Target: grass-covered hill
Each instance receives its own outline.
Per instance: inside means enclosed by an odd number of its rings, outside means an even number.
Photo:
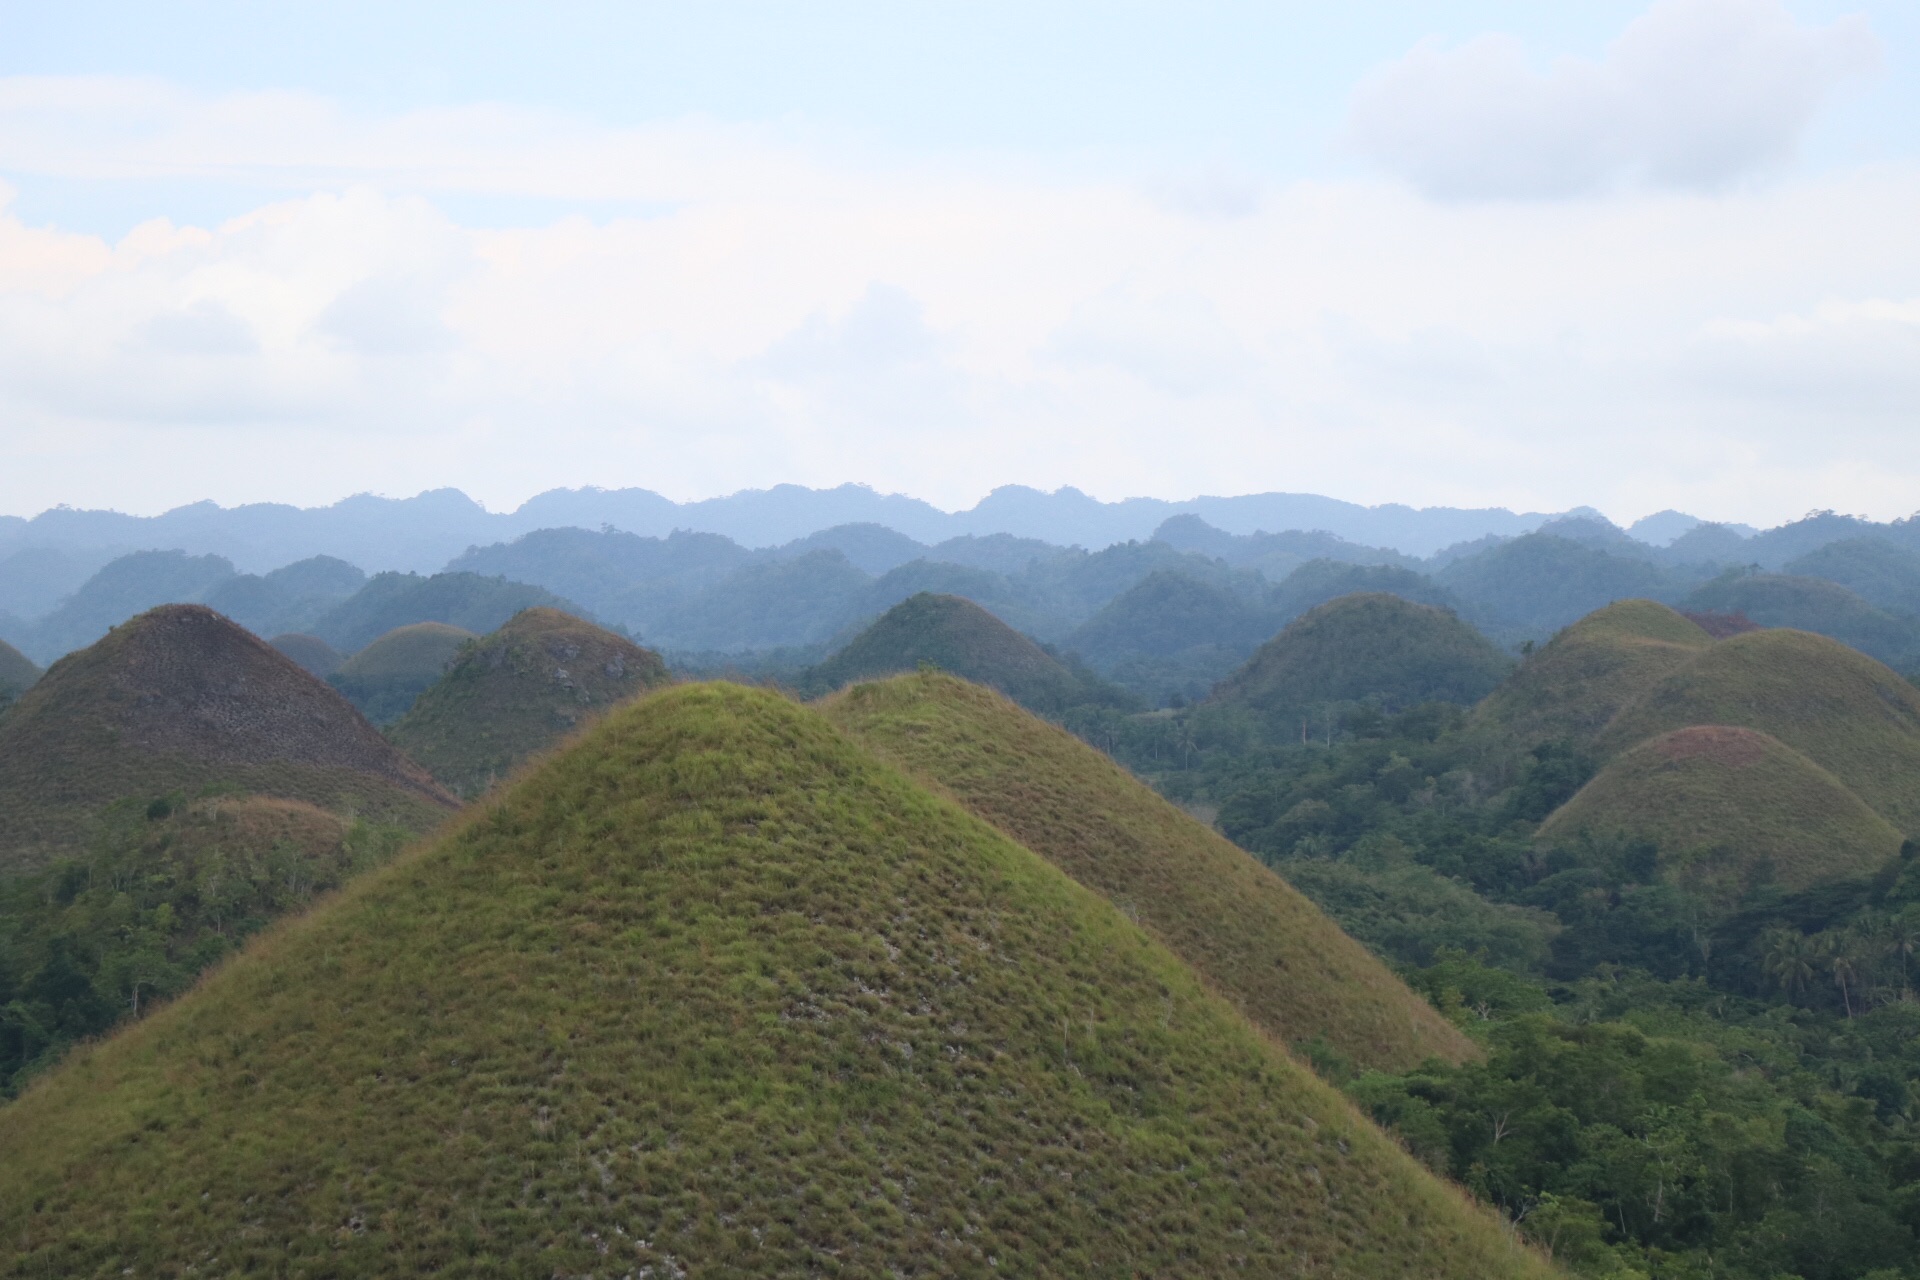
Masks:
[[[1920,660],[1920,621],[1886,612],[1842,585],[1819,578],[1774,574],[1731,573],[1704,584],[1685,598],[1685,608],[1740,614],[1765,627],[1795,628],[1828,636],[1886,663],[1905,669]]]
[[[202,606],[162,606],[119,626],[99,642],[56,663],[0,721],[0,870],[28,868],[84,846],[107,806],[118,800],[215,789],[305,801],[332,810],[352,810],[373,820],[424,830],[454,805],[450,797],[384,739],[336,693],[242,628]]]
[[[17,1274],[601,1275],[704,1276],[1276,1275],[1482,1277],[1546,1275],[1491,1217],[1439,1182],[1097,894],[857,747],[818,715],[771,692],[716,684],[673,688],[619,710],[442,839],[362,878],[316,912],[278,928],[167,1009],[68,1060],[0,1114],[0,1273]]]
[[[1555,739],[1589,743],[1627,703],[1693,659],[1713,643],[1712,637],[1699,625],[1662,604],[1644,599],[1615,602],[1582,618],[1529,655],[1519,668],[1474,710],[1473,726],[1475,734],[1524,749]]]
[[[1879,537],[1845,539],[1827,544],[1788,562],[1784,567],[1785,575],[1820,578],[1844,586],[1880,609],[1910,615],[1920,614],[1920,553]]]
[[[9,705],[22,693],[36,682],[41,674],[40,668],[24,655],[3,640],[0,640],[0,710]]]
[[[1910,834],[1920,832],[1920,692],[1885,666],[1830,638],[1788,629],[1764,629],[1720,640],[1644,692],[1620,711],[1596,743],[1603,756],[1615,755],[1658,734],[1698,725],[1731,725],[1764,731],[1834,775],[1896,828]]]
[[[1819,882],[1873,874],[1900,851],[1903,835],[1829,772],[1767,734],[1752,729],[1703,725],[1675,730],[1640,743],[1613,760],[1541,826],[1537,839],[1550,845],[1586,835],[1650,842],[1660,850],[1667,873],[1722,889],[1730,901],[1762,882],[1797,891]]]
[[[1206,582],[1180,571],[1160,569],[1111,600],[1063,641],[1063,646],[1102,670],[1132,656],[1168,657],[1202,646],[1246,653],[1273,632],[1271,614],[1222,585]]]
[[[476,634],[490,633],[522,609],[544,606],[578,614],[582,611],[542,587],[468,572],[448,572],[425,577],[413,573],[376,574],[364,587],[317,619],[307,630],[343,653],[355,653],[393,630],[421,622],[442,623]]]
[[[669,675],[660,657],[615,634],[556,610],[537,608],[523,611],[494,633],[461,649],[446,672],[387,733],[392,741],[457,795],[475,796],[598,713],[646,689],[666,683]]]
[[[302,633],[289,633],[274,636],[269,643],[318,679],[326,679],[337,672],[346,659],[323,640],[315,636]]]
[[[850,687],[821,705],[828,718],[881,757],[952,796],[981,818],[1110,900],[1183,959],[1252,1019],[1284,1042],[1297,1044],[1318,1039],[1365,1068],[1408,1069],[1433,1056],[1457,1062],[1474,1055],[1470,1043],[1379,961],[1276,875],[1074,736],[1023,711],[993,691],[938,673],[917,673]]]
[[[1545,637],[1611,601],[1633,598],[1673,598],[1685,592],[1689,579],[1644,557],[1617,554],[1609,548],[1549,533],[1535,533],[1507,541],[1445,565],[1434,576],[1461,600],[1461,612],[1503,638]]]
[[[440,622],[421,622],[393,629],[344,660],[326,679],[375,724],[390,725],[408,711],[420,694],[442,678],[463,646],[479,638],[472,632]]]
[[[1382,593],[1362,593],[1342,597],[1309,611],[1268,642],[1213,692],[1214,704],[1249,709],[1280,736],[1299,717],[1328,704],[1377,701],[1385,711],[1395,711],[1433,700],[1471,705],[1496,686],[1512,667],[1511,661],[1478,632],[1447,610]]]
[[[922,593],[895,605],[845,646],[805,674],[802,686],[816,692],[829,692],[854,681],[914,670],[924,663],[997,689],[1028,709],[1052,715],[1071,707],[1093,704],[1124,705],[1128,696],[1084,671],[1073,670],[978,605],[957,596]]]

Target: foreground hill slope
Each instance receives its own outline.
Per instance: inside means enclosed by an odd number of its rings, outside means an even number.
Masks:
[[[1659,734],[1696,725],[1730,725],[1765,732],[1828,771],[1898,829],[1909,834],[1920,832],[1920,692],[1887,667],[1836,641],[1800,630],[1766,629],[1735,636],[1713,644],[1623,708],[1596,742],[1602,756],[1612,756]]]
[[[1724,726],[1694,726],[1659,735],[1622,753],[1546,820],[1536,838],[1551,844],[1587,833],[1650,841],[1670,858],[1698,857],[1689,865],[1668,864],[1669,873],[1724,879],[1733,890],[1766,879],[1796,892],[1820,881],[1872,874],[1899,852],[1903,835],[1826,770],[1762,731]]]
[[[550,608],[523,610],[497,631],[460,651],[443,677],[427,689],[387,734],[392,741],[458,795],[477,795],[532,755],[552,745],[589,716],[669,679],[666,667],[657,655],[603,629]]]
[[[1022,847],[878,762],[814,713],[765,691],[716,685],[673,688],[616,712],[445,838],[361,879],[323,909],[280,928],[165,1011],[66,1062],[0,1115],[0,1273],[140,1274],[531,1275],[1278,1275],[1484,1277],[1543,1275],[1547,1270],[1247,1023],[1115,909]]]
[[[1526,749],[1555,738],[1590,743],[1623,706],[1699,655],[1714,642],[1706,630],[1662,603],[1636,598],[1607,605],[1564,629],[1525,660],[1520,668],[1474,710],[1473,730]]]
[[[1432,1056],[1458,1062],[1475,1054],[1469,1041],[1308,900],[1240,849],[1157,795],[1097,750],[985,689],[939,673],[923,673],[854,686],[822,704],[826,716],[882,757],[955,797],[971,811],[1112,901],[1187,962],[1254,1020],[1284,1041],[1298,1043],[1319,1037],[1364,1067],[1403,1071]]]
[[[42,673],[39,667],[24,655],[3,640],[0,640],[0,709],[3,709],[37,681]]]
[[[43,862],[86,841],[103,807],[118,799],[216,787],[355,811],[374,820],[422,829],[436,822],[454,805],[451,797],[386,741],[339,696],[261,640],[203,606],[161,606],[122,625],[97,643],[56,663],[0,722],[0,867],[18,868]]]
[[[1124,694],[1069,668],[979,605],[958,596],[920,593],[892,607],[861,634],[809,672],[804,684],[814,691],[827,692],[855,681],[912,670],[929,663],[971,681],[994,687],[1027,708],[1046,715],[1091,702],[1125,702]]]
[[[1493,689],[1512,667],[1511,661],[1474,629],[1443,608],[1418,604],[1384,593],[1356,593],[1311,609],[1258,649],[1245,665],[1215,688],[1213,702],[1241,706],[1278,725],[1319,705],[1378,698],[1389,712],[1432,700],[1471,704]]]

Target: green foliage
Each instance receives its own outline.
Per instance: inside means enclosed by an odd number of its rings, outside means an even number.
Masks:
[[[41,1078],[0,1116],[0,1272],[22,1275],[181,1271],[374,1275],[801,1274],[829,1264],[839,1274],[1514,1276],[1547,1274],[1546,1266],[1408,1157],[1115,909],[1036,856],[857,749],[819,716],[765,691],[683,685],[625,707],[438,843],[359,879],[330,904],[259,939],[189,995]]]
[[[302,669],[319,679],[325,680],[338,671],[346,659],[318,637],[300,633],[274,635],[269,642]]]
[[[1653,563],[1644,554],[1618,555],[1596,546],[1547,533],[1533,533],[1452,561],[1435,574],[1437,581],[1461,599],[1463,612],[1495,633],[1514,638],[1546,636],[1613,601],[1642,598],[1675,599],[1696,580]]]
[[[1794,628],[1827,636],[1881,661],[1907,670],[1920,660],[1920,620],[1885,612],[1845,587],[1822,578],[1732,571],[1695,590],[1685,601],[1686,608],[1741,614],[1766,627]]]
[[[1213,701],[1253,712],[1270,741],[1300,740],[1331,730],[1332,706],[1365,702],[1390,713],[1433,700],[1471,704],[1493,689],[1512,664],[1482,636],[1449,612],[1382,593],[1346,596],[1310,611],[1260,648],[1247,663],[1215,689]]]
[[[1843,539],[1828,543],[1785,564],[1786,575],[1819,578],[1841,585],[1880,609],[1910,616],[1920,613],[1920,555],[1883,538],[1869,537]]]
[[[659,656],[603,629],[551,609],[529,609],[517,615],[494,634],[462,648],[447,671],[389,731],[389,739],[458,796],[475,796],[606,709],[669,679]]]
[[[388,859],[408,833],[342,818],[299,802],[216,795],[193,800],[178,793],[145,801],[122,801],[108,812],[94,850],[33,873],[0,880],[0,1097],[11,1096],[33,1071],[57,1061],[69,1047],[190,988],[200,974],[274,919],[296,910],[352,875]]]

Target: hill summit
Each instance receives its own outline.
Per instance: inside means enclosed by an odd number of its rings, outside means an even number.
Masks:
[[[1281,1041],[1297,1044],[1319,1038],[1364,1067],[1404,1071],[1433,1056],[1456,1062],[1476,1055],[1470,1042],[1304,896],[1228,841],[1159,796],[1099,751],[988,690],[940,673],[918,673],[850,687],[821,705],[825,715],[875,753],[958,799],[969,810],[1116,904]]]
[[[1325,704],[1378,700],[1386,711],[1395,711],[1432,700],[1472,704],[1497,685],[1513,664],[1491,642],[1445,608],[1413,603],[1391,594],[1372,592],[1346,595],[1310,610],[1262,645],[1246,663],[1217,687],[1211,698],[1217,704],[1246,707],[1268,723],[1270,732],[1283,733],[1289,723]]]
[[[1759,730],[1791,748],[1836,777],[1897,829],[1910,834],[1920,833],[1920,694],[1889,668],[1835,640],[1803,631],[1765,628],[1718,641],[1644,691],[1618,713],[1595,743],[1603,757],[1616,755],[1641,742],[1671,730],[1702,725],[1725,725]]]
[[[20,1274],[229,1273],[846,1276],[1149,1275],[1545,1276],[1549,1269],[1288,1057],[1119,912],[1038,857],[860,750],[815,713],[768,691],[716,685],[674,687],[617,711],[441,840],[364,877],[320,910],[289,923],[163,1011],[67,1061],[0,1114],[0,1264]]]
[[[383,634],[345,660],[326,679],[373,722],[386,727],[409,711],[417,697],[444,675],[463,646],[477,638],[474,633],[445,623],[429,621],[405,625]]]
[[[550,608],[538,607],[521,611],[497,631],[460,650],[444,676],[422,694],[388,733],[391,740],[458,795],[474,796],[577,727],[588,717],[668,679],[667,669],[659,656],[595,625]]]
[[[1870,874],[1885,865],[1900,849],[1903,835],[1830,773],[1769,735],[1752,729],[1702,724],[1680,729],[1643,741],[1614,760],[1546,820],[1536,837],[1547,844],[1585,833],[1650,841],[1668,858],[1664,871],[1693,881],[1721,881],[1731,897],[1765,880],[1796,891],[1823,880]]]
[[[1125,703],[1126,695],[1088,674],[1071,669],[979,605],[961,597],[921,592],[894,606],[857,637],[807,674],[804,684],[823,693],[852,682],[932,665],[968,680],[996,688],[1025,707],[1046,715],[1091,702]]]
[[[1579,619],[1526,658],[1520,668],[1474,710],[1474,730],[1526,749],[1556,738],[1589,744],[1625,705],[1711,646],[1714,637],[1702,626],[1665,605],[1644,598],[1614,602]]]
[[[204,606],[159,607],[117,627],[95,645],[61,659],[0,722],[0,867],[33,866],[85,840],[101,810],[115,800],[211,787],[302,801],[419,829],[436,822],[455,802],[422,771],[403,756],[336,694],[264,642]]]

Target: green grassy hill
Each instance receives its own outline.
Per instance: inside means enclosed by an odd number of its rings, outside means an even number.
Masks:
[[[148,1274],[847,1276],[1129,1275],[1540,1276],[1548,1269],[1296,1063],[1103,899],[852,744],[818,715],[769,692],[715,684],[670,689],[618,711],[446,837],[360,879],[320,910],[271,932],[174,1005],[67,1061],[0,1114],[0,1274]]]
[[[442,678],[464,645],[479,638],[473,633],[444,623],[424,622],[400,627],[383,635],[342,662],[326,679],[374,723],[388,726],[405,714],[422,692]]]
[[[338,671],[346,659],[320,638],[302,633],[290,633],[274,636],[269,643],[315,677],[324,680]]]
[[[368,725],[348,704],[277,651],[216,613],[201,606],[163,606],[123,624],[93,646],[58,661],[0,722],[0,870],[28,868],[85,845],[106,807],[117,800],[217,789],[305,801],[335,811],[351,809],[375,821],[425,830],[454,806],[451,798]]]
[[[1764,731],[1831,773],[1895,827],[1910,834],[1920,832],[1920,693],[1887,667],[1831,639],[1801,631],[1768,628],[1718,642],[1644,692],[1620,712],[1596,742],[1602,755],[1614,755],[1661,733],[1697,725],[1732,725]]]
[[[617,635],[553,609],[536,608],[521,612],[496,632],[461,650],[444,676],[425,691],[387,734],[392,741],[457,795],[479,794],[528,758],[550,746],[590,717],[648,688],[667,683],[668,673],[660,657]]]
[[[1113,902],[1193,967],[1255,1021],[1289,1044],[1320,1038],[1362,1066],[1403,1071],[1432,1056],[1458,1062],[1474,1054],[1471,1043],[1361,946],[1276,875],[1077,738],[1027,713],[992,691],[943,674],[921,673],[851,687],[821,705],[827,717],[877,754],[955,798],[979,816]]]
[[[1578,620],[1529,656],[1512,675],[1474,710],[1474,733],[1525,749],[1556,738],[1589,743],[1626,703],[1690,661],[1714,642],[1704,629],[1666,606],[1649,600],[1617,601]]]
[[[443,623],[478,635],[493,631],[522,609],[545,606],[576,613],[582,611],[542,587],[469,572],[445,572],[426,577],[410,573],[386,572],[372,577],[362,588],[304,628],[342,652],[355,653],[392,631],[422,622]]]
[[[805,674],[802,685],[812,691],[827,692],[858,680],[913,670],[928,663],[972,681],[994,687],[1028,708],[1047,715],[1090,703],[1125,705],[1128,696],[1086,673],[1073,670],[975,603],[956,596],[922,593],[897,604],[844,647]]]
[[[1905,669],[1920,659],[1920,621],[1882,611],[1845,586],[1821,578],[1773,574],[1734,573],[1714,580],[1693,591],[1683,603],[1685,608],[1740,614],[1765,627],[1794,628],[1828,636],[1879,660]]]
[[[1212,700],[1217,705],[1244,707],[1258,715],[1278,737],[1302,716],[1323,705],[1376,699],[1390,712],[1432,700],[1472,704],[1497,685],[1512,667],[1511,661],[1475,630],[1446,610],[1376,592],[1344,596],[1307,612],[1256,651],[1247,663],[1216,688]]]
[[[1723,726],[1695,726],[1666,733],[1636,745],[1612,761],[1542,825],[1536,838],[1550,845],[1587,833],[1650,841],[1660,849],[1667,873],[1724,884],[1733,899],[1752,884],[1770,881],[1795,892],[1817,882],[1871,874],[1899,853],[1903,835],[1826,770],[1762,731]]]
[[[22,693],[36,682],[42,674],[40,668],[24,655],[3,640],[0,640],[0,709],[7,707]]]

